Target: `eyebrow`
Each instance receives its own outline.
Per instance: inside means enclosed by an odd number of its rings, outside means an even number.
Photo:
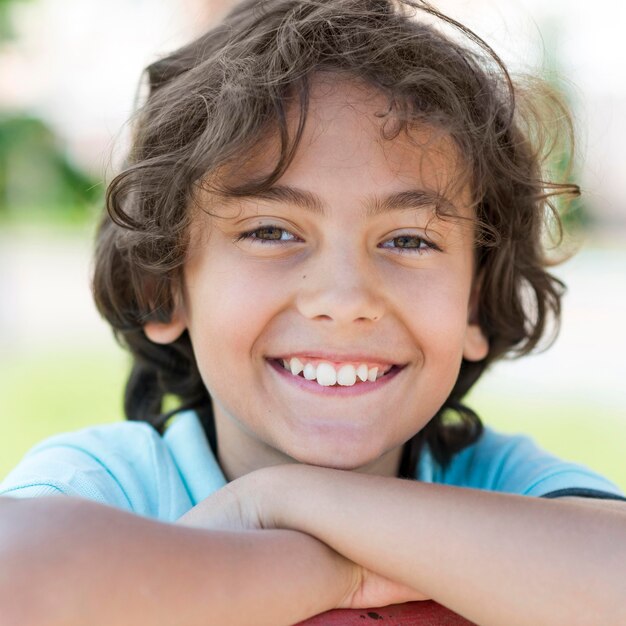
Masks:
[[[434,208],[441,209],[443,213],[453,216],[458,216],[459,212],[456,206],[442,194],[430,190],[412,189],[391,194],[383,198],[375,197],[365,202],[367,217],[372,217],[391,212],[415,210],[425,208]],[[275,185],[271,188],[244,196],[246,198],[253,198],[286,204],[290,204],[317,215],[325,216],[326,212],[321,198],[312,192],[285,185]]]

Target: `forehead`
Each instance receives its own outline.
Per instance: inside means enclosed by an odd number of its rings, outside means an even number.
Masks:
[[[431,124],[414,122],[402,125],[389,97],[381,91],[361,81],[330,74],[317,74],[310,83],[309,102],[302,134],[294,154],[278,182],[282,186],[293,184],[297,187],[304,185],[313,193],[323,193],[333,179],[343,178],[346,193],[350,191],[350,182],[361,185],[364,178],[370,184],[364,192],[376,189],[402,191],[402,187],[415,188],[451,200],[463,197],[462,204],[469,204],[467,168],[453,139],[448,133]],[[213,175],[218,181],[234,187],[254,181],[263,181],[271,174],[281,156],[280,134],[275,124],[270,126],[254,147],[239,158],[236,164],[224,167]],[[300,113],[297,105],[293,104],[287,109],[286,123],[290,138],[296,135]]]

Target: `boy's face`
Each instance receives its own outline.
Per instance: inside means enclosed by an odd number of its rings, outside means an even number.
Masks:
[[[479,360],[487,355],[488,343],[472,319],[473,227],[469,220],[437,219],[432,211],[438,192],[461,218],[473,218],[467,189],[449,192],[457,176],[456,153],[451,140],[424,129],[386,141],[380,136],[387,99],[360,84],[319,80],[314,85],[305,132],[293,162],[268,196],[221,200],[199,197],[206,208],[218,218],[199,211],[194,220],[182,296],[170,323],[148,323],[144,331],[155,342],[168,343],[188,328],[201,375],[213,401],[221,464],[229,480],[259,467],[295,461],[311,464],[395,475],[403,443],[425,426],[445,401],[457,378],[462,359]],[[248,177],[271,171],[279,147],[270,138],[265,152],[242,163],[237,175]],[[294,358],[328,384],[334,371],[358,381],[352,386],[326,386],[285,370],[281,361]],[[390,372],[375,382],[359,380],[364,364],[371,379],[373,369]]]

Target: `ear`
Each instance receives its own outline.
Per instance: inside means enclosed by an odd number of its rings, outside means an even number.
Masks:
[[[169,322],[164,323],[158,322],[147,322],[143,327],[145,335],[153,342],[159,344],[168,344],[173,342],[178,339],[186,328],[186,323],[173,319]]]
[[[473,285],[468,310],[468,321],[465,336],[463,350],[463,357],[469,361],[479,361],[485,358],[489,351],[489,342],[482,329],[479,324],[478,317],[479,300],[480,286],[482,281],[480,278],[476,278]]]
[[[463,351],[463,357],[469,361],[479,361],[483,359],[487,356],[489,349],[489,343],[480,326],[476,323],[468,323],[466,330]]]
[[[143,329],[145,334],[150,341],[159,344],[168,344],[177,340],[182,334],[187,327],[186,317],[184,313],[183,308],[180,303],[176,303],[169,322],[150,321],[144,324]]]

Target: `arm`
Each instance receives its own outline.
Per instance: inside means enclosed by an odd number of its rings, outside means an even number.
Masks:
[[[311,534],[350,559],[378,573],[417,589],[480,625],[578,625],[626,623],[626,508],[622,505],[542,499],[436,485],[315,467],[290,465],[264,469],[249,476],[257,485],[259,515],[264,526],[297,529]],[[281,498],[262,497],[263,493],[281,493]]]
[[[60,496],[27,500],[0,497],[0,612],[3,624],[37,626],[58,625],[127,626],[184,624],[190,626],[211,623],[231,626],[255,624],[288,625],[338,605],[353,581],[348,562],[316,539],[301,533],[288,530],[231,532],[202,530],[157,522],[88,501]]]

